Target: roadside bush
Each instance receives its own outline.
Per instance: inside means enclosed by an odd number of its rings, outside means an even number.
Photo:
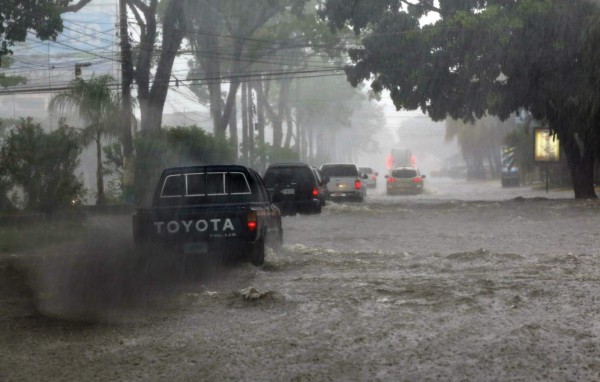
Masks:
[[[81,199],[84,193],[83,183],[73,174],[79,163],[78,158],[82,150],[80,145],[77,131],[62,122],[56,131],[45,133],[40,124],[34,123],[32,119],[21,119],[13,129],[9,131],[0,148],[0,166],[10,184],[22,188],[24,196],[25,209],[50,214],[58,209],[72,205],[73,201]]]
[[[17,209],[12,202],[8,198],[7,194],[13,186],[10,181],[6,173],[6,169],[0,165],[0,212],[13,212]],[[14,122],[13,120],[3,119],[0,118],[0,148],[3,143],[5,137],[7,133],[8,129]]]
[[[122,145],[119,143],[112,143],[102,148],[105,160],[103,162],[103,175],[109,178],[106,183],[105,195],[107,203],[112,204],[117,204],[122,203],[126,200],[124,185],[124,163]]]

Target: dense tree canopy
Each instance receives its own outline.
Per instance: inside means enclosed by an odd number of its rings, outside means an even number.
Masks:
[[[596,5],[586,0],[534,0],[508,1],[440,0],[436,9],[431,1],[422,1],[412,6],[403,1],[383,0],[374,1],[358,0],[348,2],[329,0],[323,14],[335,29],[349,24],[356,32],[364,32],[362,46],[349,52],[354,64],[347,68],[348,79],[354,85],[371,79],[374,91],[388,90],[397,109],[420,109],[436,121],[448,118],[471,120],[491,114],[504,118],[523,107],[549,126],[559,137],[568,159],[576,197],[596,197],[593,186],[593,166],[596,156],[594,143],[597,139],[597,113],[587,100],[598,99],[599,88],[593,85],[598,61],[589,52],[596,52],[590,38],[585,39],[586,31],[591,31],[598,11]],[[433,24],[421,25],[420,16],[426,11],[437,12],[441,18]]]
[[[12,53],[11,48],[17,42],[22,42],[26,40],[28,31],[34,31],[37,37],[42,40],[55,39],[63,28],[61,13],[66,12],[76,11],[92,0],[2,0],[0,3],[0,60],[5,56]]]

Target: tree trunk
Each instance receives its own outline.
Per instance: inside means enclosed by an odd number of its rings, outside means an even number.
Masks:
[[[594,171],[595,157],[593,153],[593,149],[583,141],[582,147],[579,146],[574,136],[570,134],[559,134],[560,143],[567,158],[567,162],[570,170],[574,193],[576,199],[597,199],[594,186]]]
[[[293,123],[289,104],[290,92],[290,86],[291,80],[287,79],[282,80],[280,88],[279,107],[279,115],[282,120],[285,118],[287,130],[286,131],[286,137],[284,145],[285,149],[289,149],[291,145],[291,141],[293,134]]]
[[[105,205],[106,203],[103,180],[102,152],[101,137],[100,131],[98,131],[95,139],[97,154],[96,152],[97,158],[97,170],[96,174],[97,188],[97,194],[96,205]]]
[[[230,144],[234,151],[235,155],[235,160],[237,161],[239,154],[239,147],[237,127],[238,127],[237,122],[237,107],[234,103],[229,119],[230,143]]]
[[[247,109],[248,115],[248,133],[247,148],[248,152],[249,164],[251,167],[255,167],[255,161],[254,138],[254,132],[255,128],[254,123],[254,104],[253,100],[252,87],[248,83],[246,87],[247,93],[247,97],[248,105]]]
[[[258,144],[259,150],[260,169],[262,170],[266,169],[267,163],[266,155],[265,136],[265,114],[263,104],[257,95],[257,116]],[[262,86],[262,82],[253,84],[258,96],[258,88]]]
[[[131,85],[133,80],[133,71],[131,47],[128,36],[127,9],[125,0],[119,0],[119,16],[121,49],[121,67],[122,75],[121,87],[122,97],[121,138],[123,149],[123,186],[126,202],[131,202],[134,178],[133,161],[133,143],[131,123],[132,119]]]
[[[283,136],[283,130],[281,114],[277,114],[270,105],[268,101],[268,95],[263,87],[264,81],[261,86],[257,87],[257,96],[268,116],[271,121],[271,125],[273,130],[272,134],[272,148],[279,148],[282,146]]]
[[[313,161],[315,157],[314,152],[315,152],[314,145],[314,137],[315,133],[313,128],[311,125],[308,131],[308,148],[307,157],[309,161]]]
[[[304,160],[305,158],[304,151],[304,142],[303,138],[304,131],[303,127],[300,122],[300,119],[298,115],[296,115],[296,151],[298,154],[300,160]]]
[[[152,57],[154,38],[149,42],[143,42],[142,47],[150,46],[149,58],[147,52],[141,55],[148,60],[137,66],[136,77],[140,102],[142,130],[151,131],[159,131],[162,124],[162,115],[169,87],[171,74],[174,61],[186,31],[184,0],[173,0],[168,2],[162,29],[162,40],[161,51],[152,85],[149,90],[149,72],[152,65]],[[155,33],[150,36],[155,37]]]
[[[242,141],[241,150],[244,163],[248,164],[248,146],[247,148],[248,140],[248,111],[247,92],[246,87],[247,89],[247,84],[245,81],[241,86],[241,100],[242,112],[241,110],[242,118]]]
[[[235,78],[231,80],[228,94],[224,105],[222,111],[217,128],[220,133],[221,137],[225,138],[225,134],[233,108],[236,103],[238,88],[239,90],[240,83],[239,79]]]

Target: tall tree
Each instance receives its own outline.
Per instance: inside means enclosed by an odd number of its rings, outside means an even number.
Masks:
[[[92,0],[31,0],[27,1],[19,0],[3,0],[0,9],[0,64],[4,57],[12,53],[11,47],[16,43],[25,41],[29,30],[33,30],[38,38],[42,40],[55,40],[58,35],[63,29],[61,13],[76,12]]]
[[[136,54],[131,74],[137,83],[138,98],[141,115],[141,128],[143,133],[155,133],[160,130],[162,122],[162,116],[171,79],[172,67],[186,33],[188,25],[186,14],[186,0],[166,0],[161,3],[162,7],[159,11],[159,0],[126,0],[129,7],[135,17],[140,34],[140,39],[135,52]]]
[[[507,134],[516,128],[513,118],[503,122],[496,117],[486,116],[475,121],[466,123],[462,120],[446,119],[446,140],[450,141],[456,138],[464,159],[467,164],[467,178],[486,179],[485,161],[488,161],[488,167],[492,177],[499,175],[501,169],[500,160],[500,149]]]
[[[291,103],[297,111],[296,118],[309,132],[308,140],[313,142],[313,148],[306,159],[310,162],[322,162],[332,160],[355,160],[359,152],[368,150],[377,146],[372,137],[385,126],[385,119],[382,111],[375,103],[368,100],[368,96],[363,91],[363,87],[353,88],[341,77],[324,77],[312,79],[304,79],[299,84],[298,91],[292,98]]]
[[[86,125],[82,130],[82,142],[85,146],[94,143],[96,147],[97,165],[96,179],[97,187],[96,204],[103,205],[106,201],[104,189],[102,157],[102,138],[107,137],[111,138],[119,136],[120,100],[118,96],[112,92],[109,86],[113,81],[112,76],[105,75],[94,77],[87,81],[80,79],[73,81],[68,89],[57,94],[50,101],[49,108],[54,111],[76,109],[81,119]]]
[[[266,71],[283,72],[292,68],[302,67],[302,62],[298,63],[290,59],[282,61],[281,56],[288,57],[290,49],[306,48],[306,40],[310,45],[317,33],[321,33],[326,29],[318,27],[313,11],[311,16],[307,6],[308,0],[263,0],[251,2],[239,0],[208,0],[196,3],[196,11],[191,13],[194,17],[194,30],[189,35],[196,57],[188,78],[195,79],[192,88],[201,100],[209,103],[215,134],[224,136],[226,129],[241,81],[252,81],[257,72]],[[225,94],[221,85],[229,81],[229,90]],[[307,22],[311,18],[312,24]]]
[[[596,198],[593,183],[593,165],[595,158],[592,135],[596,134],[596,114],[584,108],[585,100],[598,93],[600,88],[591,86],[590,75],[591,68],[600,66],[598,60],[585,61],[583,46],[585,27],[598,10],[596,5],[586,0],[525,0],[514,2],[495,0],[439,0],[437,9],[432,1],[421,1],[411,6],[402,1],[386,0],[375,2],[360,0],[345,3],[339,0],[329,0],[323,13],[333,27],[352,26],[356,32],[368,30],[362,41],[363,47],[349,51],[354,64],[347,68],[348,80],[355,85],[367,79],[373,79],[372,88],[377,92],[388,89],[397,109],[421,109],[436,121],[449,117],[471,121],[486,114],[496,115],[503,119],[521,108],[528,110],[538,119],[544,121],[559,137],[568,159],[576,198]],[[419,19],[427,11],[437,11],[442,18],[433,25],[420,26]]]

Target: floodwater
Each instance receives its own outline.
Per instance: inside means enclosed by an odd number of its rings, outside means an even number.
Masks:
[[[596,233],[600,223],[600,202],[573,200],[571,191],[534,190],[529,187],[504,189],[496,182],[462,182],[445,179],[428,179],[426,192],[420,195],[386,196],[381,187],[370,191],[365,203],[330,203],[319,216],[292,216],[284,218],[284,247],[281,253],[268,252],[266,264],[259,269],[247,264],[220,265],[209,262],[194,262],[186,266],[204,267],[196,273],[180,266],[155,267],[151,274],[145,274],[126,258],[131,251],[129,217],[94,217],[97,229],[77,248],[48,250],[33,272],[37,314],[27,314],[26,308],[12,309],[0,322],[0,380],[178,380],[410,381],[419,380],[467,381],[600,380],[600,239]]]

